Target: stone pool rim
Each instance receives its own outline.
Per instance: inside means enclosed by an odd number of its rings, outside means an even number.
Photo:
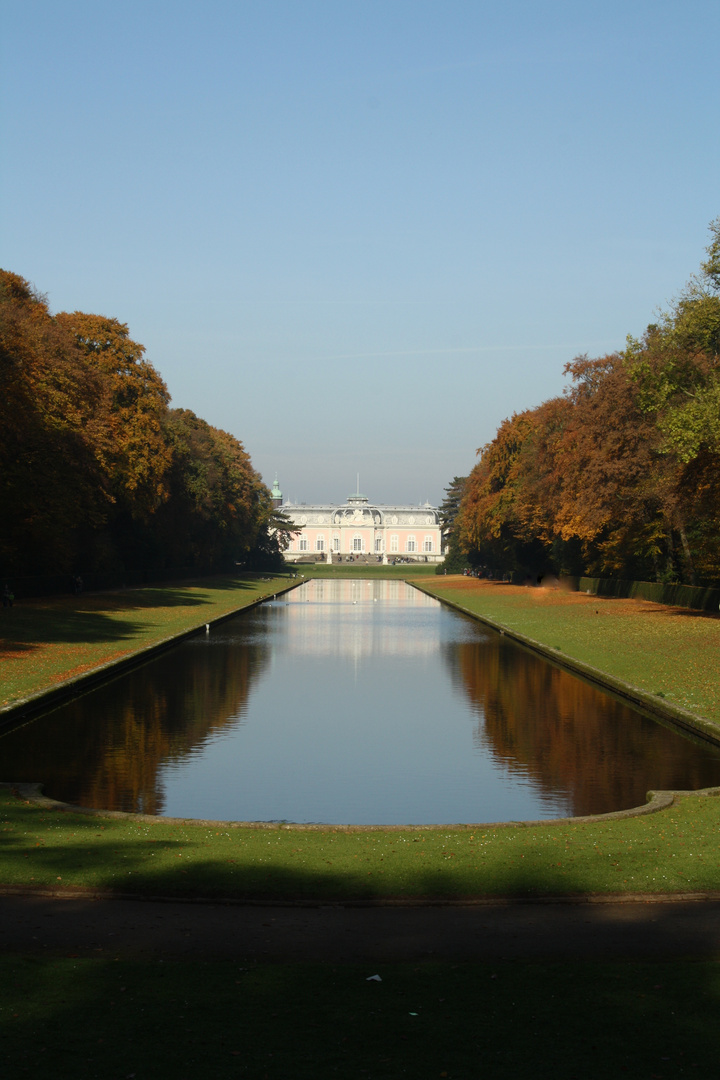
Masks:
[[[531,652],[535,653],[554,666],[580,677],[639,709],[652,717],[716,745],[720,745],[720,725],[711,720],[693,713],[602,671],[589,664],[571,657],[561,651],[520,633],[495,620],[471,610],[459,603],[438,595],[414,581],[409,580],[408,584],[445,605],[472,619],[485,625]]]
[[[275,831],[327,832],[357,833],[374,832],[414,832],[448,830],[454,832],[480,829],[535,828],[573,824],[588,824],[627,819],[653,814],[672,807],[678,798],[692,797],[711,798],[720,797],[720,786],[694,790],[651,790],[647,792],[647,802],[640,806],[602,814],[534,820],[514,820],[498,822],[475,822],[471,823],[362,825],[323,823],[296,823],[288,821],[245,821],[173,817],[85,807],[53,799],[42,794],[43,784],[36,782],[0,782],[0,789],[8,790],[30,803],[46,809],[80,814],[88,816],[163,825],[213,827]]]
[[[0,780],[0,789],[11,790],[32,803],[51,809],[94,816],[157,823],[276,830],[364,832],[392,832],[448,829],[461,832],[482,827],[502,828],[535,827],[620,820],[655,813],[671,807],[677,798],[691,796],[720,797],[720,786],[694,790],[650,790],[643,805],[602,814],[534,820],[437,824],[361,825],[326,823],[298,823],[286,821],[243,821],[173,817],[85,807],[48,798],[42,794],[43,784],[35,782],[7,782]],[[651,695],[588,664],[570,657],[506,626],[422,587],[415,580],[401,579],[407,584],[440,603],[486,626],[555,666],[576,675],[640,709],[654,718],[720,746],[720,725]],[[0,730],[25,722],[38,713],[69,700],[173,647],[180,642],[205,631],[207,620],[199,624],[114,661],[107,662],[89,672],[76,676],[49,690],[41,691],[0,710]],[[248,605],[210,620],[210,627],[222,623],[308,582],[293,581]]]
[[[51,688],[42,690],[0,708],[0,734],[32,718],[38,714],[75,698],[123,673],[141,665],[185,640],[205,632],[207,626],[213,627],[236,617],[244,612],[253,610],[261,605],[306,583],[305,580],[293,580],[250,603],[210,619],[205,619],[196,625],[133,651],[125,656],[99,664],[91,670],[71,677]]]

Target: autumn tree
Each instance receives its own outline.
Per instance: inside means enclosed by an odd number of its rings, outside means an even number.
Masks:
[[[671,308],[637,340],[629,339],[625,351],[598,358],[578,357],[564,368],[573,381],[564,395],[503,421],[494,439],[479,451],[480,459],[467,482],[457,522],[463,550],[492,550],[506,568],[516,568],[531,559],[549,558],[557,569],[611,576],[708,583],[720,580],[720,558],[716,539],[720,517],[720,217],[712,224],[708,258]]]
[[[164,478],[170,463],[170,452],[165,440],[162,426],[169,402],[167,387],[156,370],[144,357],[145,348],[130,338],[127,325],[115,319],[77,312],[57,314],[56,322],[73,336],[85,360],[88,376],[99,390],[94,399],[88,425],[88,431],[107,496],[112,501],[118,501],[133,514],[150,514],[166,497]]]
[[[474,561],[507,570],[539,571],[547,561],[544,540],[535,533],[522,516],[528,512],[527,502],[522,506],[519,496],[524,484],[536,425],[534,410],[528,410],[503,421],[493,441],[478,451],[480,460],[467,479],[457,521],[458,536],[461,549],[474,554]]]
[[[273,503],[240,441],[184,410],[170,410],[168,388],[145,356],[144,347],[130,338],[128,327],[117,319],[77,312],[51,315],[46,300],[19,276],[0,270],[0,558],[4,575],[90,572],[94,570],[150,570],[191,565],[208,569],[242,562],[262,542],[267,541]]]
[[[78,528],[96,526],[103,518],[106,503],[99,486],[97,463],[88,427],[93,401],[100,392],[99,379],[88,370],[72,336],[50,314],[46,300],[18,275],[0,270],[0,514],[2,520],[0,554],[5,574],[58,570],[70,571],[75,559]]]

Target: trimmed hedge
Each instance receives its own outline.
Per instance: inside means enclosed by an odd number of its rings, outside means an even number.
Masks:
[[[697,587],[679,584],[667,584],[617,579],[604,579],[581,577],[578,581],[578,590],[602,597],[643,599],[654,602],[706,611],[717,611],[720,607],[720,589]]]

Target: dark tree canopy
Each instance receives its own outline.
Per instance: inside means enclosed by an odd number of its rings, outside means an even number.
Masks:
[[[109,570],[153,570],[176,567],[226,568],[254,557],[256,549],[279,557],[278,541],[273,542],[271,498],[240,442],[185,410],[170,409],[166,384],[144,354],[144,347],[130,338],[127,326],[114,318],[77,312],[51,315],[46,300],[17,274],[0,270],[0,570],[3,576],[63,574]]]

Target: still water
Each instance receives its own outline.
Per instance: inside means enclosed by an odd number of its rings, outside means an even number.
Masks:
[[[4,780],[44,782],[47,795],[81,805],[194,818],[360,824],[441,824],[535,819],[606,812],[642,804],[649,788],[691,789],[720,784],[720,749],[680,736],[399,581],[316,580],[227,622],[0,739],[0,777]]]

